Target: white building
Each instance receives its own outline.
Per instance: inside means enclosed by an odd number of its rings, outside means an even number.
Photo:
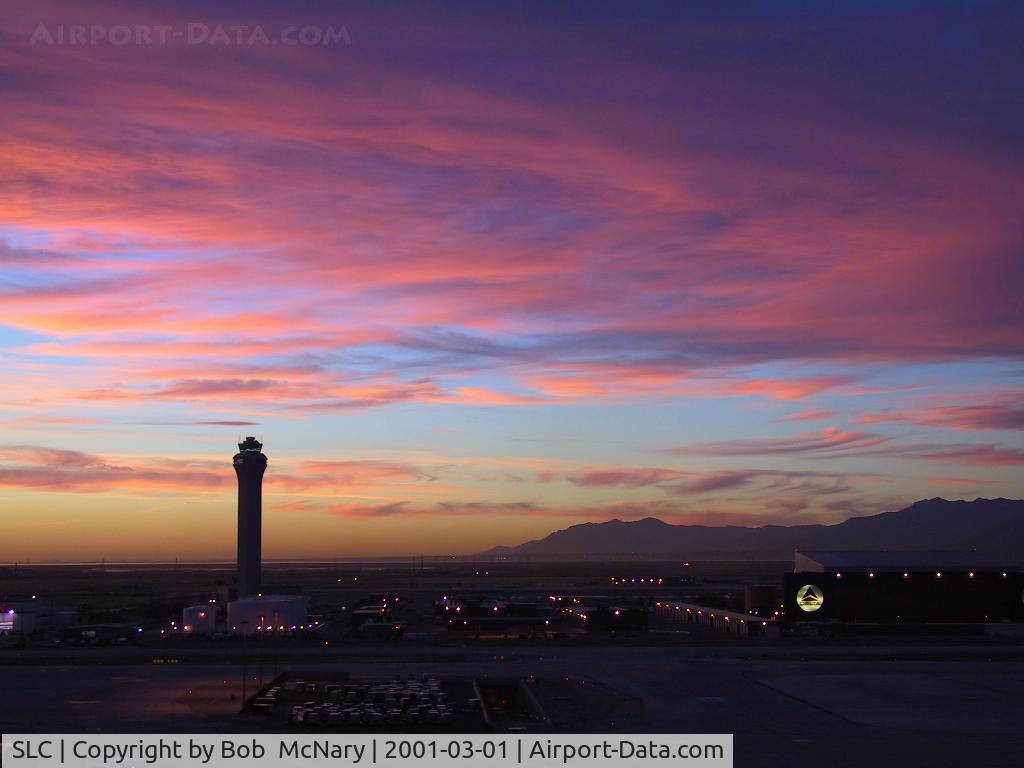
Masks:
[[[55,633],[77,621],[76,611],[71,608],[49,605],[34,595],[28,598],[0,602],[0,635],[31,635],[35,633],[46,634]]]
[[[284,632],[308,629],[307,599],[303,596],[293,595],[257,595],[239,599],[228,604],[227,628],[231,634],[252,634],[262,631]]]

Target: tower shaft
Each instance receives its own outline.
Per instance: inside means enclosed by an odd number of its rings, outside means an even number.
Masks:
[[[238,482],[238,533],[237,578],[239,598],[257,594],[261,591],[261,528],[262,506],[262,480],[267,464],[267,457],[261,452],[262,446],[254,437],[247,437],[239,446],[239,453],[234,456],[233,462]]]

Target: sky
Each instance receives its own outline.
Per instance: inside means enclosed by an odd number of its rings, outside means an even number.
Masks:
[[[1024,496],[1024,88],[1024,11],[1013,3],[484,3],[50,2],[5,2],[0,23],[0,561],[226,559],[235,551],[235,443],[250,433],[265,442],[264,551],[265,558],[465,554],[522,542],[579,522],[654,517],[673,523],[760,525],[832,522],[899,508],[918,499]]]

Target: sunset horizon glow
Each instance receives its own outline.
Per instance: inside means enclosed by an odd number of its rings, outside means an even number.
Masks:
[[[1021,10],[1004,4],[858,4],[855,8],[657,3],[473,5],[146,2],[61,3],[44,0],[0,9],[0,488],[3,561],[231,560],[235,550],[235,443],[252,434],[265,444],[263,551],[267,560],[468,554],[534,539],[579,522],[645,518],[704,525],[826,524],[904,507],[920,498],[1024,497],[1024,182]],[[242,38],[213,39],[212,31],[242,25]],[[72,27],[103,35],[69,42]]]

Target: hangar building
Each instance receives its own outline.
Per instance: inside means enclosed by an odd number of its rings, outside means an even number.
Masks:
[[[227,624],[230,634],[251,634],[262,631],[282,631],[287,632],[306,628],[308,624],[307,601],[305,597],[294,595],[256,595],[231,602],[228,606]]]
[[[795,553],[795,571],[784,575],[785,617],[787,622],[903,623],[992,623],[1024,620],[1024,574],[1019,564],[998,562],[974,552],[883,551],[799,551]]]

